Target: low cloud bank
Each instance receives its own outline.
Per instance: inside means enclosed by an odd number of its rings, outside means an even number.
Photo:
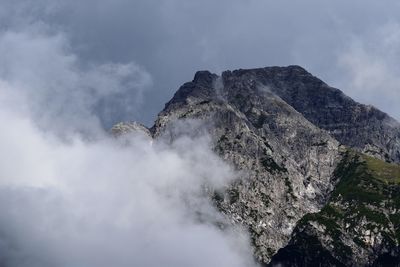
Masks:
[[[93,266],[250,266],[254,264],[248,238],[243,230],[229,225],[223,230],[216,225],[228,224],[226,220],[212,205],[207,190],[222,189],[236,176],[231,168],[212,152],[207,135],[193,137],[183,134],[171,143],[160,140],[153,142],[139,133],[116,139],[104,132],[98,111],[113,113],[113,108],[124,109],[124,90],[135,90],[133,102],[140,101],[140,96],[151,81],[150,75],[142,68],[134,63],[123,64],[113,63],[82,67],[77,56],[68,50],[68,40],[61,34],[49,34],[36,25],[33,31],[11,31],[0,33],[0,52],[4,57],[0,66],[0,120],[2,124],[0,137],[0,266],[14,267]]]
[[[0,135],[0,145],[3,149],[0,171],[0,265],[5,266],[199,266],[250,266],[252,262],[250,247],[246,235],[238,228],[219,229],[216,223],[227,223],[212,205],[204,188],[220,189],[235,176],[230,168],[209,150],[207,138],[193,139],[181,137],[173,146],[157,143],[152,144],[143,136],[132,136],[123,140],[105,139],[90,143],[77,139],[65,143],[45,135],[33,127],[29,121],[11,118]],[[0,111],[3,120],[5,115]]]

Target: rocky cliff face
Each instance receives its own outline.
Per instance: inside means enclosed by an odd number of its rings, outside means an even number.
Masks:
[[[219,209],[235,222],[240,223],[249,228],[255,247],[255,254],[260,261],[267,262],[274,253],[287,242],[296,222],[307,213],[318,211],[326,201],[328,194],[333,188],[332,173],[339,159],[338,150],[339,143],[326,132],[315,126],[302,115],[276,95],[251,79],[224,79],[208,72],[198,72],[193,81],[182,86],[160,114],[152,130],[156,137],[166,133],[170,124],[176,119],[203,119],[209,126],[216,152],[243,172],[245,177],[235,183],[225,192],[215,192],[214,199]]]
[[[204,71],[196,73],[193,81],[183,85],[160,113],[150,132],[154,138],[177,138],[173,125],[178,121],[200,120],[212,138],[215,150],[222,158],[231,163],[242,173],[242,177],[229,186],[224,192],[212,192],[212,197],[216,205],[232,222],[241,224],[248,228],[252,238],[255,256],[262,262],[269,263],[273,257],[273,263],[284,263],[301,266],[308,259],[292,257],[294,255],[310,252],[315,240],[319,240],[318,249],[332,263],[347,265],[353,260],[366,264],[371,262],[362,261],[366,256],[375,254],[370,248],[363,249],[362,243],[350,240],[354,234],[345,232],[348,222],[339,220],[355,213],[346,209],[354,202],[344,202],[340,189],[346,179],[347,165],[354,159],[346,154],[344,145],[389,162],[400,162],[400,124],[384,113],[374,108],[357,103],[338,90],[330,87],[298,66],[245,70],[227,71],[220,76]],[[323,224],[311,219],[330,209],[330,205],[340,206],[344,216],[332,219],[340,226],[344,236],[340,242],[330,242],[336,239]],[[363,233],[361,240],[367,244],[374,243],[384,247],[375,255],[396,254],[396,243],[382,237],[397,224],[394,220],[388,228],[377,228],[382,238],[364,239],[366,229],[363,225],[358,231]],[[388,216],[398,210],[389,208],[382,213]],[[281,261],[286,254],[298,262]],[[369,206],[356,198],[356,205]],[[390,193],[382,195],[384,200],[389,198],[394,191]],[[374,203],[375,210],[381,208],[381,203]],[[345,257],[336,250],[343,250],[347,253]],[[361,216],[354,224],[363,222]],[[288,244],[296,249],[286,249]],[[197,132],[195,127],[187,131]]]
[[[399,251],[400,235],[400,165],[390,164],[374,158],[347,149],[334,175],[338,177],[339,182],[332,194],[331,198],[320,212],[306,215],[301,219],[292,235],[289,244],[278,252],[273,258],[270,266],[309,266],[321,262],[328,266],[400,266],[400,255]]]
[[[291,66],[287,67],[271,67],[256,69],[223,72],[222,76],[224,81],[236,80],[240,79],[245,80],[252,80],[260,86],[264,86],[280,97],[316,126],[327,131],[340,142],[345,145],[388,161],[400,162],[400,124],[395,120],[383,112],[371,106],[363,105],[356,102],[344,94],[339,90],[331,87],[312,75],[302,68],[298,66]]]

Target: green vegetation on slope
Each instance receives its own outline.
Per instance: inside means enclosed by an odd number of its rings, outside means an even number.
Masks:
[[[374,178],[379,179],[387,184],[400,184],[400,167],[398,164],[388,163],[378,159],[369,156],[363,155],[362,154],[362,158],[365,162],[367,166],[368,170],[370,170],[371,174]]]
[[[400,165],[392,164],[362,154],[347,150],[342,161],[339,165],[335,172],[335,176],[340,180],[331,196],[335,199],[340,196],[345,200],[350,201],[354,200],[362,203],[373,204],[378,204],[384,201],[392,198],[392,192],[400,183]]]

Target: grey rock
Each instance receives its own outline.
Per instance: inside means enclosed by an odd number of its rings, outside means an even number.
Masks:
[[[347,151],[335,173],[340,181],[337,185],[329,201],[320,212],[306,215],[297,225],[288,245],[279,251],[273,258],[269,266],[308,266],[318,262],[323,262],[329,266],[400,266],[400,217],[398,213],[400,206],[399,194],[400,190],[400,166],[396,164],[389,164],[365,155]]]
[[[136,122],[120,122],[113,126],[110,130],[111,134],[116,137],[117,137],[128,134],[139,134],[152,138],[151,132],[148,128],[141,124]]]
[[[253,80],[260,85],[264,86],[279,96],[286,102],[303,115],[311,122],[317,126],[328,131],[339,141],[343,144],[387,161],[400,162],[400,123],[385,113],[372,106],[360,104],[350,98],[338,89],[329,86],[319,79],[315,77],[299,66],[291,66],[287,67],[270,67],[257,69],[230,71],[222,73],[226,84],[233,79]]]

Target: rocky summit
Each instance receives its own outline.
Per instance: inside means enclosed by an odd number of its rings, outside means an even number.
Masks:
[[[223,191],[215,191],[210,194],[214,204],[232,223],[239,224],[247,228],[250,234],[255,256],[261,264],[273,266],[400,266],[400,216],[400,124],[385,113],[373,107],[357,103],[337,89],[331,87],[299,66],[288,66],[229,71],[225,71],[219,76],[206,71],[197,72],[193,80],[181,86],[159,115],[153,127],[149,130],[136,123],[118,124],[113,130],[117,135],[132,131],[141,131],[153,138],[165,137],[176,138],[173,125],[178,121],[194,120],[202,122],[211,137],[214,151],[243,174]]]

